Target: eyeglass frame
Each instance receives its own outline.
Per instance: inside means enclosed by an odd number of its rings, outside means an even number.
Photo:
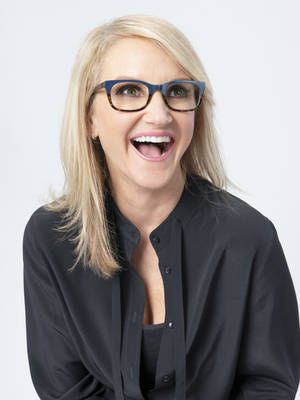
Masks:
[[[152,84],[142,80],[132,79],[120,79],[116,80],[107,80],[102,82],[95,87],[91,95],[89,102],[89,108],[93,100],[93,97],[104,87],[110,104],[113,109],[124,112],[133,112],[140,111],[146,108],[150,102],[153,94],[158,90],[162,95],[164,101],[168,108],[174,111],[183,112],[192,111],[199,107],[202,101],[203,96],[205,89],[205,82],[197,80],[171,80],[162,84]],[[126,110],[120,109],[113,105],[111,98],[111,89],[115,84],[121,82],[132,82],[141,83],[145,85],[148,89],[148,98],[146,104],[142,107],[138,109],[130,110]],[[199,97],[198,102],[194,108],[186,110],[179,110],[174,108],[169,105],[166,99],[165,94],[168,87],[171,83],[192,83],[196,85],[199,91]]]

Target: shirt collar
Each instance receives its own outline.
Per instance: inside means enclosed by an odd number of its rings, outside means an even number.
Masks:
[[[194,174],[187,174],[185,185],[178,202],[175,207],[161,224],[152,231],[151,234],[161,234],[167,227],[172,219],[178,219],[183,222],[193,215],[199,203],[203,199],[205,191],[204,188],[209,183],[206,179]],[[119,209],[110,191],[108,191],[107,194],[115,216],[115,220],[119,231],[128,239],[135,243],[139,239],[140,233],[136,226],[131,221],[125,217]]]

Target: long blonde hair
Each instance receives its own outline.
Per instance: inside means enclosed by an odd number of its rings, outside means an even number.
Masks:
[[[62,195],[58,196],[49,188],[50,201],[43,205],[48,211],[61,212],[66,223],[56,227],[57,231],[68,231],[76,227],[77,235],[73,238],[76,260],[70,271],[82,260],[84,266],[91,268],[104,278],[108,278],[121,269],[116,251],[111,240],[111,229],[108,223],[105,201],[105,191],[106,179],[109,178],[107,165],[102,147],[91,140],[89,102],[93,89],[99,82],[99,72],[107,50],[121,37],[139,37],[154,41],[158,45],[193,79],[204,81],[206,85],[205,91],[200,105],[195,112],[194,134],[190,145],[181,160],[181,167],[184,173],[193,173],[210,181],[216,189],[221,191],[227,189],[228,185],[238,187],[226,176],[217,143],[217,133],[214,124],[214,115],[213,111],[215,104],[211,85],[202,63],[189,41],[182,32],[169,22],[156,16],[142,15],[125,15],[97,27],[90,31],[80,46],[71,75],[61,129],[60,144],[61,158],[64,170],[65,178]]]

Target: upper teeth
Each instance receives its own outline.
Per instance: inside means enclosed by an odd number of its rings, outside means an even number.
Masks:
[[[155,142],[155,143],[170,142],[171,140],[172,139],[168,136],[158,136],[160,137],[152,136],[142,136],[140,137],[134,138],[134,141],[143,142]]]

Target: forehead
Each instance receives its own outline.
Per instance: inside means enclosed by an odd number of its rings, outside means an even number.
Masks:
[[[142,38],[121,38],[114,43],[107,51],[104,57],[101,76],[102,80],[111,79],[116,79],[120,76],[125,76],[138,79],[147,80],[154,83],[160,83],[168,80],[177,79],[185,79],[189,78],[175,61],[161,48],[150,40]]]

